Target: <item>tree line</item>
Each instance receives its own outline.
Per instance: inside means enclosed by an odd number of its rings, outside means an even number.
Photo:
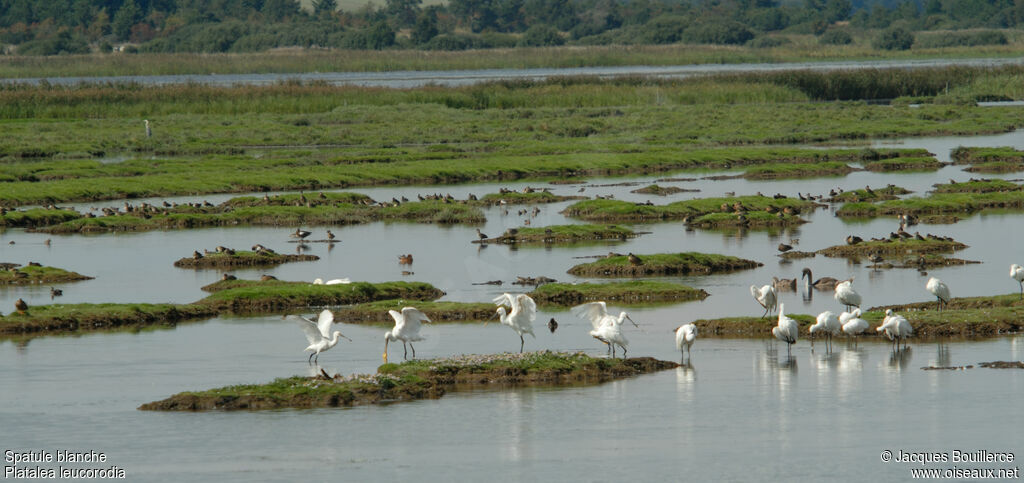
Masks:
[[[326,47],[356,49],[414,48],[432,50],[455,50],[525,46],[698,43],[772,47],[785,41],[774,33],[815,34],[823,44],[851,44],[854,32],[877,31],[872,45],[885,49],[907,49],[913,45],[932,46],[1006,44],[1008,39],[998,29],[1014,28],[1024,23],[1024,0],[935,0],[863,3],[859,0],[733,0],[451,0],[441,5],[423,5],[422,0],[386,0],[379,6],[368,5],[353,11],[339,10],[337,0],[314,0],[306,9],[296,0],[15,0],[0,0],[0,41],[8,54],[39,55],[120,50],[148,52],[253,52],[279,47]],[[955,34],[927,35],[934,30],[964,30]]]

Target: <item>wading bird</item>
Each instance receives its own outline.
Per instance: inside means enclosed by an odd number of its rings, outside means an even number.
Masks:
[[[885,317],[882,324],[876,329],[879,332],[884,332],[888,338],[894,342],[894,350],[899,350],[899,342],[909,336],[913,334],[913,329],[907,319],[900,315],[894,313],[891,309],[887,309]]]
[[[628,341],[623,334],[621,328],[624,321],[629,320],[635,327],[640,328],[625,311],[621,312],[617,317],[608,313],[606,304],[603,300],[579,305],[572,308],[572,312],[578,317],[583,318],[591,322],[592,328],[590,335],[608,345],[613,357],[615,356],[615,344],[623,349],[623,359],[626,355]]]
[[[549,321],[548,323],[548,327],[551,333],[553,333],[557,330],[558,326],[558,324],[556,320],[552,317]]]
[[[685,348],[686,355],[689,359],[690,349],[697,337],[697,327],[691,323],[682,325],[675,330],[675,340],[677,349],[681,351],[681,362],[683,356],[682,354]]]
[[[523,352],[524,342],[523,334],[529,334],[535,337],[532,327],[532,323],[536,317],[536,302],[526,294],[513,295],[509,293],[505,293],[493,300],[495,304],[499,306],[495,314],[492,318],[498,317],[501,323],[510,327],[520,336],[521,342],[520,354]],[[506,310],[503,304],[508,304],[511,310],[506,315]]]
[[[943,306],[948,304],[951,297],[949,288],[946,284],[936,277],[931,277],[926,284],[926,289],[936,297],[938,301],[938,310],[941,311]]]
[[[842,331],[846,334],[854,337],[866,331],[869,325],[867,321],[860,318],[861,311],[858,307],[850,312],[845,312],[841,314],[839,320],[842,325]]]
[[[805,287],[808,289],[812,287],[818,290],[834,290],[835,286],[840,281],[832,277],[823,277],[816,280],[813,277],[811,270],[808,268],[803,268],[801,278],[804,279]]]
[[[320,313],[316,322],[301,316],[288,316],[289,319],[296,321],[304,333],[310,345],[303,350],[306,351],[311,351],[309,363],[317,362],[319,353],[323,352],[332,348],[337,344],[340,336],[350,341],[352,341],[339,331],[329,332],[334,320],[333,312],[325,309]]]
[[[862,301],[860,294],[855,291],[852,287],[852,280],[846,280],[836,284],[834,298],[839,302],[844,305],[847,311],[849,311],[851,307],[860,307]]]
[[[152,136],[151,124],[149,120],[147,119],[148,120],[144,120],[145,130],[146,137],[148,138]]]
[[[833,335],[837,335],[842,328],[839,317],[834,313],[830,311],[824,311],[817,316],[816,323],[809,328],[809,333],[813,344],[814,333],[823,332],[826,338],[826,345],[827,351],[831,351],[831,340]]]
[[[787,343],[787,354],[791,356],[791,346],[797,342],[799,335],[799,324],[793,319],[784,315],[784,304],[779,303],[778,325],[772,329],[772,334],[778,339]]]
[[[16,311],[20,314],[25,314],[28,309],[28,305],[23,299],[19,298],[14,304]]]
[[[290,234],[290,237],[295,238],[304,239],[309,236],[312,232],[304,230],[297,228],[296,231]]]
[[[408,350],[406,347],[406,342],[412,348],[413,358],[416,358],[415,349],[411,342],[418,341],[425,339],[420,334],[421,322],[431,322],[429,318],[421,311],[413,307],[404,307],[400,312],[393,310],[389,310],[389,315],[395,320],[395,325],[393,329],[385,333],[385,350],[383,354],[384,361],[387,362],[388,356],[388,343],[391,341],[401,340],[403,344],[404,353],[402,358],[407,359]]]
[[[760,288],[752,285],[750,291],[755,300],[765,309],[765,313],[760,317],[763,318],[773,312],[777,307],[777,297],[776,290],[770,285],[765,285]]]
[[[52,287],[51,288],[50,290],[51,300],[58,296],[62,296],[63,294],[62,289],[56,289]]]
[[[1010,276],[1019,283],[1021,291],[1021,298],[1024,299],[1024,267],[1017,264],[1012,264],[1010,267]]]

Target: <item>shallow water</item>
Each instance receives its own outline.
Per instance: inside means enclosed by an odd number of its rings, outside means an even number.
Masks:
[[[22,78],[0,79],[0,83],[18,83],[37,84],[43,81],[58,85],[73,85],[81,83],[135,83],[147,85],[193,84],[226,85],[266,85],[295,80],[310,82],[322,82],[334,85],[349,85],[400,88],[409,88],[433,85],[452,87],[501,80],[540,80],[557,76],[607,76],[640,75],[673,78],[720,73],[759,72],[786,70],[835,70],[877,68],[931,68],[955,65],[984,67],[1017,64],[1023,60],[1017,58],[982,58],[976,59],[877,60],[863,61],[831,61],[771,64],[766,63],[706,64],[667,66],[623,66],[601,67],[461,70],[431,71],[292,73],[181,75],[152,75],[130,76]]]
[[[231,413],[167,414],[135,411],[138,405],[182,391],[269,380],[308,372],[300,332],[276,316],[220,319],[161,329],[0,342],[0,427],[8,450],[102,450],[134,480],[164,481],[182,476],[227,481],[266,479],[266,470],[318,480],[341,476],[357,481],[401,478],[423,480],[674,480],[685,474],[701,480],[907,479],[911,465],[879,462],[881,450],[934,451],[970,450],[1013,451],[1020,448],[1021,412],[1008,410],[1024,386],[1020,370],[921,371],[920,367],[1024,359],[1024,337],[934,342],[912,341],[909,353],[894,360],[888,344],[865,340],[855,348],[838,341],[833,356],[801,339],[790,359],[756,339],[700,339],[694,347],[691,367],[592,387],[538,388],[449,394],[438,400],[339,410],[296,410]],[[474,227],[384,223],[331,228],[343,241],[333,247],[310,242],[308,251],[322,260],[231,272],[247,279],[266,272],[287,280],[346,277],[356,280],[421,280],[445,289],[449,300],[486,301],[503,292],[522,289],[508,284],[516,276],[546,275],[564,281],[581,280],[564,273],[582,257],[614,252],[698,251],[731,254],[764,262],[759,269],[711,277],[667,277],[711,292],[705,301],[629,310],[643,330],[627,327],[631,354],[676,360],[670,330],[696,318],[760,314],[748,288],[776,276],[792,278],[806,265],[818,276],[855,277],[855,285],[868,306],[929,300],[924,277],[914,270],[876,270],[823,256],[786,263],[777,257],[776,244],[799,238],[798,250],[814,250],[841,243],[848,233],[879,237],[897,229],[895,219],[847,222],[822,209],[808,216],[811,223],[792,229],[748,232],[687,230],[679,222],[633,226],[652,233],[624,242],[551,247],[476,246]],[[246,248],[257,242],[286,253],[297,250],[287,235],[295,227],[211,229],[88,236],[51,236],[10,230],[0,234],[0,261],[38,261],[97,277],[91,281],[63,285],[62,302],[190,302],[207,295],[198,288],[219,278],[221,271],[174,269],[175,259],[219,245]],[[972,176],[953,166],[931,173],[891,174],[856,172],[844,177],[806,180],[658,182],[702,191],[660,198],[628,192],[669,175],[591,179],[587,185],[550,185],[557,194],[613,195],[620,199],[660,203],[722,194],[827,193],[830,189],[897,184],[923,195],[933,184]],[[954,256],[984,263],[930,271],[948,283],[956,297],[1016,291],[1005,267],[1019,259],[1020,213],[973,215],[952,225],[919,225],[911,229],[951,236],[971,246]],[[516,350],[514,333],[499,325],[436,324],[423,329],[427,339],[415,347],[420,357]],[[384,327],[341,325],[339,329],[354,340],[323,354],[322,366],[331,373],[372,372],[380,362]],[[581,350],[598,356],[604,349],[586,335],[590,325],[563,311],[538,313],[537,338],[526,337],[526,349]],[[463,197],[540,184],[526,182],[435,187],[389,187],[356,189],[377,199],[441,192]],[[1024,147],[1020,132],[997,136],[901,140],[899,146],[926,148],[943,160],[956,145]],[[841,309],[828,292],[782,294],[788,312],[810,313]],[[50,303],[48,287],[0,288],[0,309],[23,297],[32,305]],[[490,208],[481,231],[493,235],[523,223],[514,206],[509,216]],[[570,203],[543,206],[533,226],[578,222],[557,213]],[[398,265],[396,255],[412,252],[416,261],[410,269]],[[560,321],[556,334],[541,330],[549,316]],[[506,281],[502,287],[471,284],[495,279]],[[635,181],[636,186],[590,186]],[[700,178],[718,172],[675,175]],[[230,195],[205,197],[215,203]],[[312,227],[316,239],[325,227]]]

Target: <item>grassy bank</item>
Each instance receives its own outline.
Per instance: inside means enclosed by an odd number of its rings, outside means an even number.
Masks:
[[[52,284],[94,279],[94,277],[87,276],[77,273],[54,267],[29,265],[7,270],[0,270],[0,285],[48,284]]]
[[[1011,147],[965,147],[961,146],[951,151],[951,157],[957,165],[970,165],[965,171],[985,173],[1000,173],[1024,171],[1024,152]]]
[[[898,199],[898,196],[911,193],[909,190],[891,184],[883,188],[876,188],[868,191],[869,186],[864,189],[860,189],[844,191],[830,197],[827,201],[832,202],[852,203],[853,202],[872,202]]]
[[[688,252],[684,253],[639,255],[641,264],[631,263],[628,256],[612,256],[592,262],[577,265],[569,269],[568,273],[578,276],[607,277],[633,277],[702,274],[709,274],[755,268],[762,265],[758,262],[724,255]]]
[[[618,305],[640,305],[660,302],[702,300],[710,295],[705,291],[676,283],[655,281],[630,281],[626,282],[569,284],[565,283],[552,283],[541,285],[528,294],[540,305],[572,306],[587,302],[601,300]]]
[[[636,237],[640,235],[628,228],[611,225],[580,224],[582,225],[554,225],[546,227],[524,227],[516,229],[515,234],[508,231],[499,236],[476,240],[472,243],[526,244],[571,243],[589,241],[624,240]]]
[[[989,209],[1010,209],[1017,210],[1024,209],[1024,191],[975,193],[965,192],[943,193],[935,193],[925,197],[916,197],[898,200],[884,201],[876,204],[866,203],[848,203],[835,212],[837,216],[846,217],[865,217],[894,216],[900,213],[914,215],[945,215],[973,213]]]
[[[208,253],[199,258],[194,256],[182,258],[174,262],[174,267],[201,269],[225,269],[243,267],[272,266],[291,262],[320,260],[318,256],[301,254],[283,254],[273,253],[265,250],[261,252],[245,251],[238,250],[233,253],[224,252],[220,253]]]
[[[443,296],[444,292],[427,283],[419,282],[385,282],[381,283],[355,282],[348,284],[326,285],[315,285],[304,282],[239,280],[219,281],[218,283],[203,288],[213,294],[195,303],[223,312],[242,313],[255,313],[278,312],[286,310],[313,307],[354,304],[389,299],[420,300],[433,300]]]
[[[444,301],[396,300],[391,299],[357,304],[336,310],[335,315],[337,321],[349,323],[376,323],[388,325],[394,322],[388,311],[393,310],[399,311],[405,306],[414,306],[428,316],[432,322],[482,322],[495,315],[496,307],[493,303],[468,303]]]
[[[599,359],[580,354],[542,352],[521,354],[473,355],[381,365],[375,375],[355,375],[347,377],[294,377],[263,384],[231,386],[199,392],[185,392],[140,406],[140,410],[216,410],[302,408],[351,406],[442,397],[446,392],[462,389],[499,388],[511,386],[548,386],[592,384],[678,367],[676,363],[647,358],[615,359]]]
[[[949,253],[967,248],[966,244],[952,240],[929,239],[921,240],[911,238],[905,239],[878,241],[867,241],[852,245],[847,244],[828,247],[816,252],[831,257],[864,257],[872,254],[891,255],[917,255],[941,253]]]
[[[207,306],[193,304],[189,305],[159,304],[62,304],[58,305],[31,306],[25,314],[13,313],[0,317],[0,335],[62,333],[106,330],[124,327],[144,327],[152,325],[174,325],[180,322],[216,317],[217,310]]]
[[[675,202],[665,205],[648,205],[616,200],[595,199],[577,202],[566,208],[562,213],[572,217],[590,221],[615,222],[644,222],[682,220],[688,223],[699,221],[703,215],[715,214],[721,216],[709,217],[706,222],[710,227],[718,224],[734,222],[741,212],[752,223],[763,222],[767,223],[771,219],[792,222],[802,210],[809,210],[815,208],[815,203],[795,198],[775,198],[764,196],[740,196],[696,199]],[[761,212],[771,216],[765,217],[757,213]]]

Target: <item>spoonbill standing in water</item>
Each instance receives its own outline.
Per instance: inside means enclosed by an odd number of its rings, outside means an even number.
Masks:
[[[882,324],[876,329],[879,332],[884,332],[889,339],[894,341],[895,346],[895,350],[899,350],[899,344],[901,340],[913,334],[913,329],[907,319],[900,315],[894,313],[891,309],[887,309],[885,317]]]
[[[784,315],[784,304],[779,304],[778,326],[772,329],[772,334],[778,339],[787,343],[787,354],[791,355],[791,346],[796,343],[799,335],[799,327],[797,322],[793,319]]]
[[[1021,265],[1015,264],[1010,265],[1010,277],[1019,282],[1021,293],[1021,298],[1024,299],[1024,269]]]
[[[943,305],[947,305],[951,297],[950,295],[950,291],[947,285],[939,279],[935,277],[931,277],[926,284],[926,289],[936,297],[938,301],[938,311],[942,310]]]
[[[682,353],[685,351],[687,357],[689,359],[690,349],[697,337],[697,327],[691,323],[682,325],[675,330],[675,340],[677,349],[681,351],[681,363],[682,361]]]
[[[529,334],[536,337],[531,326],[536,317],[536,302],[526,294],[513,295],[509,293],[505,293],[493,300],[495,304],[499,306],[495,314],[492,318],[498,317],[501,323],[509,326],[520,336],[521,342],[520,353],[523,353],[524,341],[523,334]],[[511,311],[506,314],[505,304],[509,305]]]
[[[316,322],[301,316],[288,316],[288,318],[297,322],[307,338],[309,345],[304,351],[311,351],[309,363],[311,364],[318,360],[318,354],[332,348],[339,342],[339,336],[351,341],[339,331],[329,332],[334,320],[333,313],[329,310],[325,309],[320,313]]]
[[[406,344],[412,347],[413,356],[415,359],[415,348],[411,342],[418,341],[425,339],[420,334],[421,322],[431,322],[429,318],[421,311],[413,307],[404,307],[400,312],[393,310],[389,310],[389,315],[395,320],[395,325],[393,329],[385,333],[385,350],[383,354],[383,358],[385,362],[388,360],[388,344],[390,341],[401,340],[403,343],[403,359],[407,359],[408,351]]]
[[[852,287],[852,279],[840,282],[835,287],[835,291],[834,298],[845,306],[846,310],[849,311],[851,307],[860,307],[862,300],[860,294],[855,291]]]
[[[816,323],[809,328],[809,333],[811,336],[813,346],[813,337],[816,332],[824,332],[826,339],[826,345],[827,351],[831,351],[831,340],[833,335],[838,334],[841,329],[840,319],[836,314],[830,311],[826,311],[819,314],[816,319]]]
[[[753,285],[750,288],[751,294],[758,303],[765,309],[765,313],[760,317],[763,318],[771,313],[778,307],[777,302],[777,294],[775,288],[771,285],[765,285],[760,288]]]
[[[625,311],[621,312],[617,317],[608,313],[606,304],[603,300],[579,305],[572,308],[572,312],[578,317],[590,320],[593,330],[590,331],[590,335],[608,345],[614,358],[615,352],[615,345],[619,345],[623,351],[623,356],[625,359],[628,341],[622,333],[621,327],[624,321],[628,319],[634,326],[639,327],[629,316]]]
[[[839,320],[842,325],[842,331],[850,336],[856,336],[864,332],[869,326],[868,322],[865,320],[860,318],[861,311],[858,307],[852,311],[841,314]]]

